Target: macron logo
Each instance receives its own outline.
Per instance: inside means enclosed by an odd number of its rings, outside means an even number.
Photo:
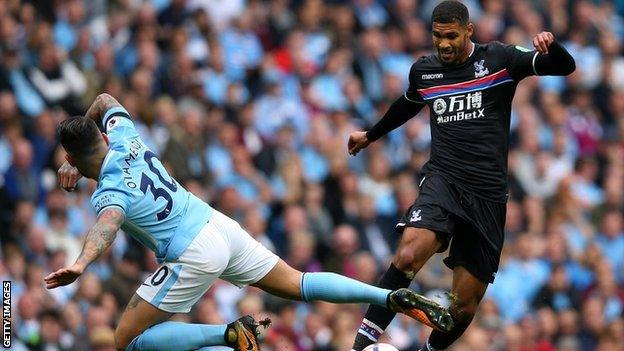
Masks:
[[[443,74],[441,73],[436,73],[432,74],[423,74],[422,77],[423,80],[438,79],[443,78]]]

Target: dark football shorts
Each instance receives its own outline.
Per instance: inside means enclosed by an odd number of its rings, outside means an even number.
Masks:
[[[426,175],[420,183],[420,194],[413,205],[407,211],[396,226],[396,230],[401,234],[406,227],[424,228],[434,231],[444,243],[438,252],[445,252],[450,243],[449,256],[443,260],[447,266],[452,269],[456,266],[462,266],[480,280],[486,283],[492,283],[497,272],[504,241],[504,229],[506,214],[506,204],[485,200],[463,190],[446,180],[441,175]]]

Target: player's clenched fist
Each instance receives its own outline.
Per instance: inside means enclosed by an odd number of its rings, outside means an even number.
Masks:
[[[541,53],[544,54],[548,53],[548,48],[555,40],[554,35],[550,32],[542,32],[538,34],[533,38],[533,44],[536,50]]]
[[[365,132],[359,131],[358,132],[354,132],[350,134],[348,142],[348,151],[350,155],[355,155],[362,149],[366,148],[370,143],[370,142]]]
[[[66,190],[70,192],[74,190],[77,182],[82,176],[76,167],[72,166],[66,161],[58,170],[58,180],[59,186]]]

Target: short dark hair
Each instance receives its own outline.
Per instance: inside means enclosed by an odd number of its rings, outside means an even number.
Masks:
[[[97,125],[92,119],[81,116],[75,116],[61,122],[57,128],[57,132],[62,146],[70,155],[77,157],[82,157],[90,155],[96,150],[100,135],[100,131]]]
[[[46,319],[51,319],[59,323],[63,322],[62,321],[62,316],[61,312],[57,309],[53,308],[48,308],[43,310],[39,313],[38,318],[39,320]]]
[[[434,9],[432,14],[431,21],[439,23],[452,23],[457,22],[462,25],[467,25],[469,21],[469,13],[467,7],[459,1],[451,0],[446,0],[437,5]]]

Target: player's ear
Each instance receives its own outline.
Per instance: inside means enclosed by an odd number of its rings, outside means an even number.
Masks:
[[[107,146],[109,145],[109,139],[107,135],[108,134],[102,133],[101,133],[104,140]]]
[[[474,30],[474,26],[472,22],[469,22],[466,26],[466,31],[467,35],[469,38],[472,37]]]
[[[75,167],[75,162],[74,158],[70,155],[68,154],[70,153],[66,153],[65,156],[65,158],[70,165],[74,167]]]

